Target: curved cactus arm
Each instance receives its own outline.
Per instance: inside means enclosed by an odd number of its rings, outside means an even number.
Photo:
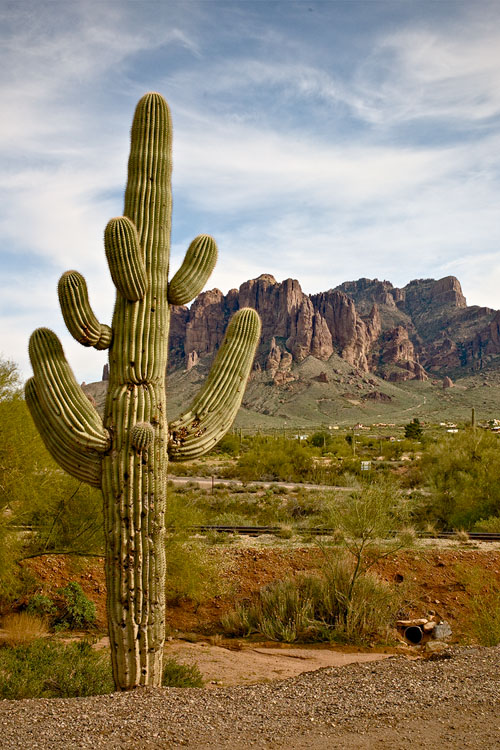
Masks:
[[[112,218],[106,226],[104,237],[105,251],[112,279],[117,289],[124,298],[132,302],[143,298],[147,290],[147,275],[136,226],[127,216]]]
[[[101,458],[97,452],[87,452],[79,451],[67,445],[64,439],[61,439],[58,433],[58,424],[53,414],[45,410],[38,396],[36,387],[35,378],[31,378],[26,382],[25,389],[26,402],[34,422],[47,449],[58,464],[67,472],[78,479],[96,487],[101,487]]]
[[[95,451],[103,454],[109,449],[111,440],[108,432],[103,426],[100,416],[78,385],[66,360],[60,341],[51,329],[39,328],[30,337],[29,352],[35,378],[37,395],[45,415],[49,415],[60,440],[64,441],[68,448],[81,452]]]
[[[101,350],[109,348],[112,338],[112,331],[110,327],[104,324],[100,324],[93,312],[89,302],[86,282],[83,276],[76,271],[67,271],[61,276],[58,286],[58,293],[61,310],[68,330],[75,339],[84,346],[91,346]]]
[[[260,336],[261,326],[260,319],[256,311],[250,308],[243,308],[234,315],[229,325],[223,342],[212,367],[206,384],[189,409],[169,426],[169,455],[172,460],[182,461],[202,455],[212,448],[223,436],[230,427],[240,406]]]
[[[186,253],[183,263],[168,285],[168,302],[173,305],[184,305],[194,299],[202,290],[214,268],[217,260],[217,246],[213,238],[208,235],[198,235],[191,243]]]

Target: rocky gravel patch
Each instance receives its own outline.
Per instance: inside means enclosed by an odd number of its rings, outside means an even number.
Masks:
[[[142,689],[131,692],[77,699],[0,701],[0,742],[2,749],[27,748],[31,750],[94,749],[127,750],[187,747],[197,750],[227,748],[352,748],[413,747],[500,748],[500,647],[492,648],[453,649],[436,657],[414,661],[398,656],[376,662],[323,669],[279,682],[217,689]]]

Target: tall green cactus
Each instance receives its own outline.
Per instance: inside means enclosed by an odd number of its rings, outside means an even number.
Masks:
[[[103,494],[106,553],[107,609],[114,678],[118,689],[129,689],[139,685],[160,686],[165,624],[165,582],[164,523],[168,458],[182,460],[204,454],[226,433],[239,408],[260,335],[260,320],[254,309],[242,309],[233,316],[205,387],[188,410],[167,429],[165,392],[170,304],[185,304],[201,291],[215,264],[217,251],[213,238],[202,234],[191,243],[181,267],[168,284],[171,213],[171,123],[168,105],[158,93],[149,93],[140,100],[133,120],[124,216],[110,220],[105,231],[105,251],[117,295],[111,328],[98,322],[90,306],[85,279],[75,271],[64,273],[59,283],[60,304],[68,330],[79,343],[99,349],[109,348],[109,383],[103,421],[77,384],[56,335],[48,329],[37,329],[31,336],[29,349],[34,375],[26,385],[26,401],[47,448],[65,470],[82,481],[101,488]]]

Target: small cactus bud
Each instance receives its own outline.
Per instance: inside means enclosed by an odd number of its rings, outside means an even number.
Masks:
[[[154,435],[154,429],[150,423],[144,422],[139,422],[132,428],[131,437],[132,444],[137,450],[141,452],[147,449],[153,441]]]

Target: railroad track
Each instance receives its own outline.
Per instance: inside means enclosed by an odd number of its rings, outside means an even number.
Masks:
[[[272,535],[279,535],[283,533],[284,527],[276,526],[252,526],[248,525],[240,526],[218,525],[198,525],[189,527],[193,533],[207,533],[212,532],[245,535],[248,536],[258,536],[267,534]],[[337,534],[337,529],[330,527],[298,527],[293,529],[293,532],[305,536],[331,536]],[[500,533],[474,532],[466,532],[470,541],[481,541],[500,542]],[[457,532],[450,531],[433,534],[422,532],[416,532],[419,538],[457,539]]]

